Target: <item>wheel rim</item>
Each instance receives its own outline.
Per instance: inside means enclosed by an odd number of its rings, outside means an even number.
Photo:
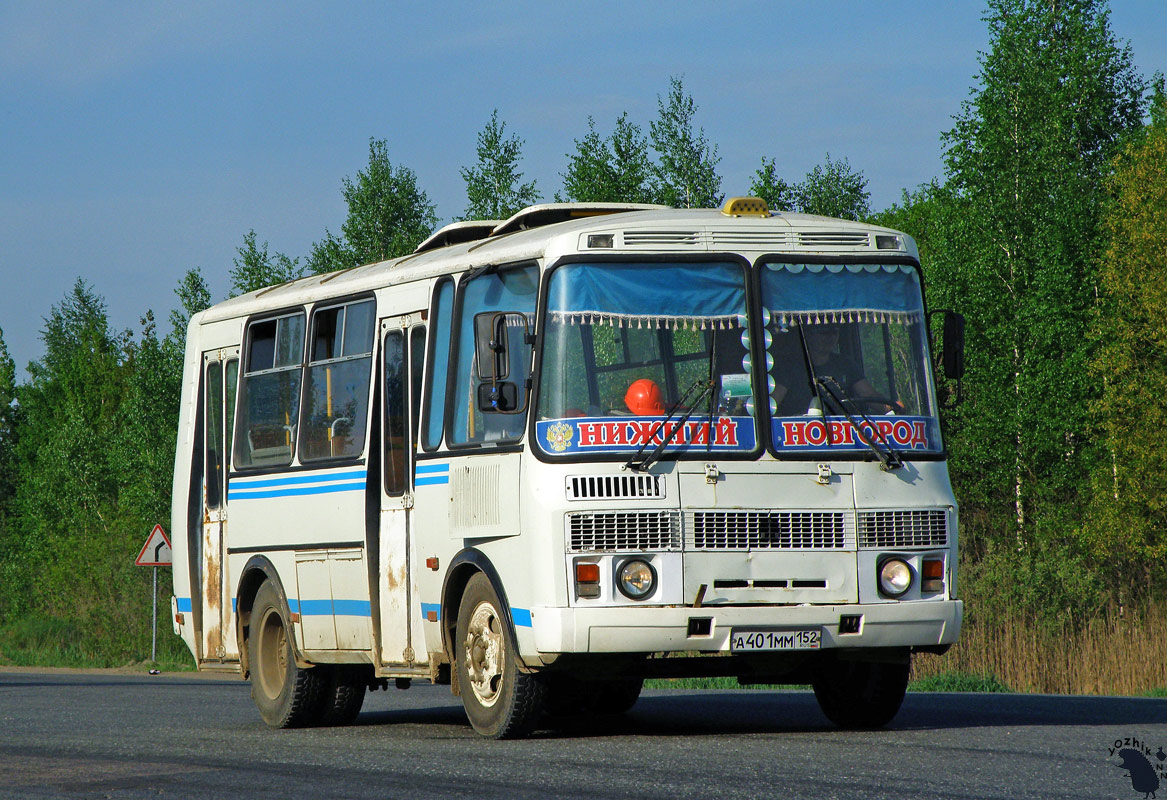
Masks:
[[[258,664],[254,665],[261,689],[268,698],[275,699],[282,693],[286,680],[287,658],[287,638],[286,631],[279,613],[274,609],[268,609],[262,618],[258,634],[259,653]]]
[[[504,646],[501,621],[496,611],[490,603],[482,602],[474,610],[468,624],[464,645],[464,660],[471,690],[479,703],[485,707],[491,707],[498,699],[502,688],[504,657]]]

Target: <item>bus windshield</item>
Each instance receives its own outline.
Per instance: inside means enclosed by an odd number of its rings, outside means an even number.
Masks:
[[[761,296],[766,337],[772,443],[777,453],[869,449],[868,440],[896,451],[941,451],[941,442],[931,378],[919,279],[916,270],[910,266],[878,264],[809,264],[769,262],[761,266]]]
[[[737,263],[612,263],[563,265],[550,276],[541,375],[535,423],[537,444],[547,455],[624,454],[653,449],[667,440],[663,455],[753,452],[758,447],[748,329],[746,321],[746,269]]]

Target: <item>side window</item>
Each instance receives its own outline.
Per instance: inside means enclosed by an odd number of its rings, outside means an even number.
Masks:
[[[406,434],[408,430],[408,376],[405,359],[404,332],[397,330],[386,334],[384,345],[385,431],[384,436],[386,493],[390,495],[401,495],[407,490],[407,449],[409,445]]]
[[[420,401],[423,375],[424,357],[426,346],[426,328],[422,325],[416,325],[411,330],[409,364],[410,362],[411,410],[412,429],[411,434],[411,443],[416,444],[418,435],[420,408]]]
[[[223,366],[221,361],[215,361],[208,364],[206,371],[204,406],[205,410],[205,455],[204,459],[206,503],[207,509],[217,509],[221,503],[224,469],[223,428]]]
[[[375,303],[371,299],[316,310],[313,315],[310,358],[306,374],[306,386],[303,415],[303,429],[300,436],[300,457],[302,461],[360,456],[364,449],[368,415],[375,314]]]
[[[434,293],[432,318],[433,322],[433,333],[430,344],[430,368],[425,390],[424,414],[421,443],[423,450],[429,452],[437,449],[441,445],[446,402],[446,391],[450,354],[451,326],[454,297],[454,288],[451,280],[445,279],[437,285]]]
[[[538,267],[533,266],[507,269],[480,275],[467,282],[460,290],[456,354],[452,404],[452,420],[448,435],[451,445],[513,441],[521,438],[525,429],[526,414],[486,414],[478,409],[478,386],[483,383],[482,372],[476,360],[475,335],[475,318],[483,312],[521,312],[530,320],[534,317],[539,275]],[[522,343],[522,325],[510,334],[512,345],[508,350],[509,372],[507,380],[515,384],[521,393],[526,392],[530,368],[530,348]],[[513,324],[509,315],[508,326]]]
[[[245,348],[245,366],[239,389],[241,395],[233,462],[236,467],[280,466],[291,464],[296,440],[302,373],[305,321],[304,312],[254,322],[248,325]]]

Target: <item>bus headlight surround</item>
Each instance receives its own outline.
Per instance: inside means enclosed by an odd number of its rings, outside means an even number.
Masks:
[[[903,596],[912,585],[913,576],[912,569],[905,560],[897,557],[890,557],[882,560],[878,567],[878,580],[880,592],[887,597],[896,598]]]
[[[656,572],[651,564],[641,558],[633,558],[625,561],[619,566],[616,576],[616,585],[622,594],[632,600],[642,600],[650,596],[655,592],[657,580]]]

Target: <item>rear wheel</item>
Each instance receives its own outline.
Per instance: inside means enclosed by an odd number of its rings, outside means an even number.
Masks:
[[[474,730],[487,737],[499,739],[520,737],[531,731],[543,710],[544,687],[538,676],[519,672],[516,656],[506,622],[501,613],[502,606],[487,578],[479,572],[468,583],[459,608],[455,642],[459,689],[467,715]]]
[[[279,594],[272,582],[267,580],[259,589],[253,605],[248,641],[250,665],[251,693],[264,721],[273,728],[300,727],[316,722],[321,696],[322,687],[321,674],[314,669],[297,667],[293,653],[290,630],[283,614]]]
[[[317,724],[324,726],[339,726],[348,725],[356,719],[362,707],[368,682],[367,671],[360,666],[336,665],[314,668],[323,671],[320,703],[318,711]]]
[[[895,717],[905,696],[910,667],[909,663],[872,662],[837,660],[823,665],[813,683],[814,691],[822,711],[832,722],[843,728],[866,729],[883,727]]]

